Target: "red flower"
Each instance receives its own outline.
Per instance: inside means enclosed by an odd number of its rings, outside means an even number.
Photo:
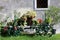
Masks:
[[[38,23],[42,23],[44,21],[41,19],[37,19]]]
[[[4,27],[4,31],[7,31],[8,29],[8,27]]]

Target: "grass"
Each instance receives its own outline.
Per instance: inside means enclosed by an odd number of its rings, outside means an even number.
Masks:
[[[27,35],[22,36],[18,36],[14,37],[16,36],[6,37],[1,37],[0,35],[0,40],[60,40],[60,34],[56,34],[56,35],[51,36],[53,37],[43,36],[38,36],[40,35],[36,36],[31,37],[33,36],[25,36]]]

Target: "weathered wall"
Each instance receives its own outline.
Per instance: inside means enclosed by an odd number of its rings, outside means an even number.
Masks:
[[[11,11],[18,8],[29,8],[34,9],[34,0],[0,0],[0,6],[4,6],[4,9],[1,11],[0,12],[9,14],[10,16]],[[55,6],[60,7],[60,0],[50,0],[50,5],[53,6],[51,5]],[[44,20],[44,11],[36,11],[38,16],[35,18],[43,18]]]

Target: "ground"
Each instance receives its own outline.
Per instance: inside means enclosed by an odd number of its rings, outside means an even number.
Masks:
[[[0,35],[0,40],[60,40],[60,34],[56,34],[51,37],[45,36],[38,36],[40,35],[36,36],[31,37],[33,36],[25,36],[27,35],[22,36],[18,36],[14,37],[16,36],[6,37],[1,37]]]

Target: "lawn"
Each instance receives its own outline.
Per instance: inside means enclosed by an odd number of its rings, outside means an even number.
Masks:
[[[0,40],[60,40],[60,34],[55,34],[57,35],[53,35],[52,37],[45,36],[41,36],[37,35],[39,36],[36,35],[32,37],[33,36],[25,36],[27,35],[22,36],[18,36],[14,37],[16,36],[6,37],[1,37],[0,35]]]

